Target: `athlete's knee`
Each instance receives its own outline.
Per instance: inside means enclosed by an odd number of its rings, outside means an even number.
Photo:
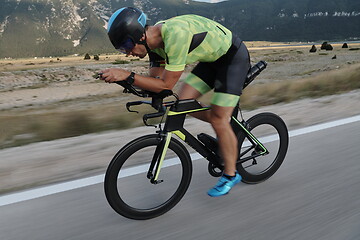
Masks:
[[[211,113],[210,116],[210,122],[212,126],[216,132],[225,130],[231,127],[230,125],[230,121],[229,117],[224,114]]]
[[[186,83],[184,83],[184,84],[180,90],[179,95],[179,99],[195,99],[199,98],[202,94],[196,89],[190,85]]]

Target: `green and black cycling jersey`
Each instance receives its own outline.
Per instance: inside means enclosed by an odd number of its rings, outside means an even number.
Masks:
[[[150,62],[150,67],[155,67],[164,66],[167,71],[184,71],[186,64],[200,62],[187,77],[185,81],[203,94],[212,89],[216,91],[210,103],[222,106],[235,106],[239,100],[247,72],[250,67],[248,51],[242,41],[232,34],[232,32],[220,24],[207,18],[195,15],[183,15],[159,22],[155,25],[161,24],[161,33],[164,45],[164,48],[153,49],[149,54]]]
[[[213,62],[226,53],[230,47],[232,42],[232,32],[220,24],[207,18],[195,15],[183,15],[159,22],[156,24],[162,24],[161,32],[164,44],[164,49],[160,48],[152,50],[154,52],[165,60],[165,69],[171,71],[181,71],[185,69],[185,65],[199,61],[202,62]]]

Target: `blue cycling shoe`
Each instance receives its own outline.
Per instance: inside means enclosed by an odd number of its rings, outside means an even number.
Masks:
[[[236,172],[235,176],[230,179],[228,177],[222,176],[219,180],[217,184],[211,189],[207,192],[209,196],[213,197],[217,197],[222,196],[229,193],[229,192],[233,186],[240,182],[242,178],[239,174],[240,173]]]

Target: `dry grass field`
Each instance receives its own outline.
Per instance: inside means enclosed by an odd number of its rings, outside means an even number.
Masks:
[[[23,145],[28,143],[55,139],[114,129],[122,129],[141,125],[141,118],[135,119],[133,115],[127,114],[124,105],[127,100],[137,98],[122,93],[122,89],[116,84],[106,84],[93,77],[96,72],[104,68],[119,67],[134,71],[140,74],[146,74],[149,61],[117,55],[100,55],[100,60],[84,60],[83,56],[73,56],[57,58],[19,59],[0,59],[0,148]],[[320,44],[316,53],[309,53],[310,46],[294,46],[295,44],[256,42],[248,42],[252,63],[262,60],[268,61],[268,68],[245,90],[241,100],[243,109],[252,109],[281,102],[290,102],[297,99],[335,94],[341,93],[360,88],[360,50],[341,49],[341,44],[333,45],[334,51],[320,51]],[[360,44],[349,44],[351,49],[357,49]],[[205,96],[201,101],[208,102],[209,96]],[[188,66],[184,76],[191,70],[192,66]],[[151,111],[145,108],[141,111]],[[180,87],[181,81],[176,87]]]

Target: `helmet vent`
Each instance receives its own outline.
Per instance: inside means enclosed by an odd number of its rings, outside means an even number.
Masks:
[[[145,27],[146,23],[146,15],[143,13],[139,16],[138,21],[142,26],[143,27]]]

